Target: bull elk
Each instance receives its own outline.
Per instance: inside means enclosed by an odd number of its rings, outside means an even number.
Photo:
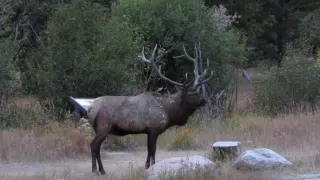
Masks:
[[[100,174],[105,174],[100,155],[100,148],[102,143],[106,138],[109,133],[118,136],[124,136],[130,134],[147,134],[147,146],[148,152],[145,167],[147,169],[152,165],[155,163],[156,144],[158,136],[164,132],[169,128],[173,126],[181,126],[186,124],[189,118],[195,111],[206,103],[206,98],[200,93],[201,85],[208,81],[213,75],[213,71],[209,76],[206,70],[199,72],[198,64],[201,59],[197,51],[195,58],[191,58],[187,53],[183,46],[185,54],[176,58],[184,57],[188,60],[193,62],[194,66],[194,77],[190,83],[181,83],[171,80],[161,73],[161,68],[157,68],[156,61],[160,58],[156,57],[157,44],[152,53],[151,58],[147,59],[144,54],[144,47],[142,53],[139,57],[143,61],[149,64],[159,77],[176,86],[178,90],[175,94],[161,95],[151,92],[144,92],[135,96],[106,96],[98,97],[91,105],[88,110],[87,116],[96,134],[90,145],[92,158],[92,172],[97,174],[97,169],[96,160],[98,163]]]

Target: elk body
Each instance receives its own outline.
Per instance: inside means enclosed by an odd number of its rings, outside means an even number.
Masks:
[[[202,84],[209,80],[212,76],[212,71],[210,76],[206,78],[206,71],[200,74],[196,67],[194,71],[195,76],[192,88],[189,87],[191,83],[187,84],[182,84],[169,79],[162,74],[156,66],[155,57],[156,46],[150,59],[145,58],[143,50],[142,53],[141,59],[150,64],[159,76],[169,82],[179,87],[178,92],[168,95],[161,95],[151,92],[145,92],[135,96],[106,96],[98,97],[89,107],[87,116],[96,134],[96,135],[90,145],[91,146],[92,162],[92,172],[97,172],[96,160],[98,163],[100,174],[105,174],[100,155],[100,148],[102,143],[106,138],[108,134],[123,136],[130,134],[147,134],[147,147],[148,151],[147,158],[145,165],[147,169],[155,163],[156,144],[159,135],[166,131],[169,128],[173,126],[181,126],[186,124],[189,117],[200,107],[204,105],[207,102],[199,90]],[[194,65],[198,63],[198,55],[196,58],[192,58],[185,53],[184,57],[194,62]]]

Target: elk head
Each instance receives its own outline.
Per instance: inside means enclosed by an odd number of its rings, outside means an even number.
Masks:
[[[201,106],[205,104],[207,100],[205,93],[205,88],[204,83],[210,80],[213,76],[213,70],[208,77],[207,70],[199,72],[199,64],[202,71],[202,61],[200,47],[200,43],[198,49],[196,44],[195,47],[195,58],[190,57],[186,51],[185,47],[183,45],[184,55],[173,57],[176,58],[185,58],[193,63],[194,71],[194,76],[192,80],[188,83],[181,83],[171,80],[161,73],[161,67],[157,68],[156,62],[165,54],[162,54],[157,57],[155,57],[156,52],[157,48],[157,44],[155,47],[150,58],[148,60],[144,54],[144,49],[143,47],[142,54],[138,56],[145,62],[151,65],[152,68],[156,73],[159,77],[172,84],[178,89],[178,93],[176,95],[180,97],[181,103],[185,105],[191,109],[196,109]],[[207,66],[209,66],[209,61],[207,58]],[[187,78],[187,72],[186,74],[186,80]]]

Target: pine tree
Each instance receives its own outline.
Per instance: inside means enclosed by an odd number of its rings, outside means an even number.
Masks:
[[[248,37],[248,44],[253,44],[256,48],[256,53],[261,55],[261,58],[273,60],[280,66],[281,65],[282,57],[285,53],[285,44],[293,41],[301,34],[298,30],[298,26],[303,18],[309,14],[320,8],[320,0],[205,0],[206,6],[211,6],[220,4],[224,4],[231,14],[238,13],[241,17],[235,26],[243,31]]]

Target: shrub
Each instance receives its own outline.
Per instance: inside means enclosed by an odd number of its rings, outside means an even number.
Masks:
[[[63,107],[67,101],[68,96],[94,97],[106,94],[124,94],[132,91],[130,84],[134,82],[134,72],[133,61],[136,45],[132,38],[134,35],[131,31],[130,27],[125,24],[120,24],[117,18],[109,19],[108,12],[104,7],[96,3],[88,2],[85,0],[74,0],[69,4],[61,7],[49,21],[47,25],[46,33],[41,51],[31,58],[25,78],[27,82],[29,92],[37,94],[43,99],[52,99],[55,106],[59,107]]]
[[[316,64],[316,60],[297,55],[291,55],[284,59],[282,67],[273,67],[263,75],[260,76],[255,83],[255,89],[253,97],[253,103],[258,111],[265,114],[274,116],[283,113],[287,114],[290,113],[309,112],[310,110],[314,111],[319,102],[320,94],[320,68]]]
[[[18,48],[9,40],[0,39],[0,98],[11,94],[15,92],[20,89],[21,85],[20,78],[20,74],[18,70],[16,69],[15,64],[14,58]]]
[[[222,123],[225,127],[227,131],[236,132],[248,132],[249,129],[255,127],[258,121],[258,119],[256,116],[250,115],[243,117],[240,116],[236,114],[234,114],[229,118],[225,119]]]
[[[17,162],[30,161],[57,160],[65,158],[79,158],[81,154],[85,156],[90,154],[90,142],[92,141],[93,137],[82,128],[76,128],[71,124],[67,124],[51,123],[44,126],[36,126],[30,130],[5,130],[0,132],[0,144],[1,142],[0,151],[1,156],[0,158],[0,162]]]
[[[190,128],[182,128],[184,129],[180,129],[176,134],[176,136],[169,145],[168,149],[171,150],[188,149],[193,148],[195,147],[195,143],[193,137],[193,135]]]
[[[211,67],[215,70],[214,79],[211,83],[215,92],[225,88],[231,79],[227,78],[230,74],[234,65],[241,65],[245,60],[245,47],[240,35],[238,32],[226,25],[231,23],[226,19],[233,19],[224,14],[226,12],[221,7],[213,9],[204,6],[203,2],[196,0],[122,0],[114,9],[114,16],[119,17],[123,21],[131,25],[137,34],[139,34],[138,38],[142,38],[143,44],[138,48],[146,47],[146,50],[150,52],[157,43],[163,50],[172,50],[165,57],[162,65],[164,73],[171,78],[179,81],[186,71],[193,75],[192,63],[184,60],[176,60],[172,57],[183,54],[182,44],[184,44],[189,54],[194,57],[194,45],[200,41],[203,59],[209,58]],[[160,86],[164,86],[165,82],[160,82],[147,72],[151,70],[142,69],[140,75],[142,76],[147,74],[146,83],[148,88],[155,90]],[[170,87],[175,90],[173,86],[169,85],[167,89],[171,90]],[[216,15],[221,11],[221,15]]]
[[[122,150],[132,150],[136,148],[141,144],[134,136],[130,135],[125,136],[121,137],[110,135],[109,135],[107,139],[103,142],[102,147],[103,149],[108,150],[113,150],[117,151]]]
[[[31,128],[38,125],[43,125],[47,123],[49,122],[47,121],[53,120],[49,113],[40,104],[37,98],[25,96],[24,97],[20,96],[16,96],[15,98],[11,97],[5,100],[1,101],[0,102],[0,129],[13,129],[20,128],[24,129],[27,128]]]
[[[44,25],[55,10],[59,4],[68,3],[70,0],[1,0],[0,13],[0,37],[8,38],[11,37],[19,47],[19,66],[20,70],[25,71],[25,58],[28,53],[35,49],[39,47]]]

